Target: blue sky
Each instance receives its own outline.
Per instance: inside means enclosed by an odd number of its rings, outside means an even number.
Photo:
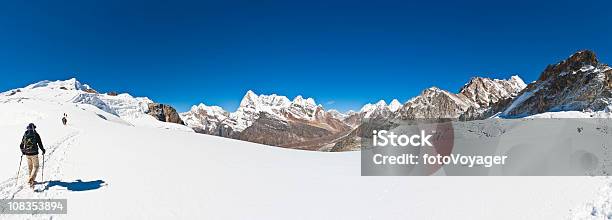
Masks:
[[[421,1],[177,1],[22,1],[0,2],[0,72],[3,76],[0,85],[2,91],[45,79],[63,79],[75,77],[101,91],[119,91],[152,98],[156,101],[171,104],[183,111],[200,102],[220,106],[233,111],[249,88],[259,94],[275,93],[293,97],[300,94],[315,99],[326,107],[343,110],[358,109],[365,103],[396,98],[403,102],[428,87],[435,86],[455,92],[473,76],[505,78],[517,73],[527,81],[535,80],[547,64],[556,62],[581,49],[593,49],[604,63],[612,61],[612,15],[607,11],[612,5],[611,1],[442,1],[426,3]]]

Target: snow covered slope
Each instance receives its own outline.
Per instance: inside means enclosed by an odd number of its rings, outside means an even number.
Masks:
[[[133,97],[128,94],[111,95],[98,93],[89,86],[81,83],[77,80],[73,78],[72,79],[61,81],[43,81],[29,85],[23,88],[11,90],[0,94],[0,101],[9,102],[18,102],[21,100],[29,100],[62,104],[87,104],[92,105],[108,113],[118,116],[126,122],[136,126],[161,128],[194,132],[191,128],[178,124],[162,122],[147,113],[149,109],[148,104],[155,102],[145,97]],[[56,116],[60,117],[64,114],[61,113]],[[70,120],[70,114],[68,118]]]
[[[87,104],[65,102],[73,96],[30,92],[30,96],[0,96],[0,198],[68,198],[68,215],[0,215],[0,219],[112,219],[561,219],[568,215],[570,209],[588,198],[593,198],[598,184],[603,184],[601,179],[586,177],[387,177],[360,177],[360,156],[359,152],[331,153],[300,151],[267,146],[218,137],[173,130],[131,126],[124,119]],[[48,189],[38,194],[24,187],[25,176],[23,171],[17,187],[14,183],[19,156],[18,145],[26,125],[35,122],[48,151],[45,163],[45,179]],[[71,117],[68,126],[63,126],[58,118],[65,112]]]

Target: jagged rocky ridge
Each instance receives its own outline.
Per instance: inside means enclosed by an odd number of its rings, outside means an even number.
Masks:
[[[333,147],[330,148],[331,151],[339,151],[358,150],[360,146],[360,138],[372,134],[371,130],[387,129],[392,126],[394,120],[424,120],[457,119],[471,111],[475,111],[480,112],[490,108],[498,102],[513,99],[526,86],[522,80],[517,76],[513,76],[507,80],[501,80],[478,77],[473,78],[461,88],[459,93],[455,94],[451,92],[434,87],[426,89],[419,95],[409,100],[402,106],[393,111],[379,111],[379,114],[372,114],[359,118],[359,122],[355,129],[347,135],[337,140]]]
[[[408,101],[398,112],[397,117],[403,120],[422,119],[435,119],[439,118],[454,119],[459,118],[463,115],[472,112],[478,112],[485,111],[495,104],[501,101],[514,98],[527,85],[517,76],[512,76],[509,80],[502,80],[477,77],[473,78],[461,88],[459,93],[455,94],[435,87],[429,88],[425,90],[418,96]]]
[[[595,54],[591,51],[580,51],[572,55],[567,59],[556,64],[547,66],[537,81],[530,84],[519,95],[515,100],[505,105],[500,115],[502,117],[520,117],[547,112],[568,111],[610,111],[612,100],[612,68],[605,64],[599,62]]]
[[[475,77],[461,89],[460,93],[456,94],[436,88],[427,89],[420,95],[403,104],[394,99],[388,104],[383,100],[373,104],[367,104],[358,112],[340,113],[335,110],[326,111],[311,98],[305,99],[300,96],[291,101],[286,96],[270,95],[256,95],[253,91],[248,91],[242,100],[239,108],[234,112],[230,113],[217,106],[209,106],[202,104],[192,107],[189,112],[180,113],[186,124],[198,132],[277,146],[313,150],[333,150],[334,146],[348,136],[355,136],[360,129],[363,120],[380,118],[384,119],[401,118],[405,119],[437,117],[442,118],[457,118],[471,108],[479,109],[486,108],[499,101],[514,97],[525,85],[519,77],[514,76],[507,80],[500,80]]]
[[[301,144],[310,141],[323,139],[350,130],[350,126],[346,125],[342,120],[342,116],[336,112],[327,112],[311,98],[305,98],[298,96],[291,100],[284,96],[274,95],[258,95],[249,90],[243,98],[238,109],[234,112],[230,113],[217,106],[209,106],[202,104],[192,107],[189,112],[181,113],[181,116],[188,125],[198,132],[271,145],[313,150],[318,150],[318,146]]]

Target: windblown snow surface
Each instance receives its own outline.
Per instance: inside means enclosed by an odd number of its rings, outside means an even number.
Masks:
[[[0,219],[564,219],[571,215],[573,210],[593,198],[597,198],[598,187],[604,185],[606,179],[588,177],[360,177],[360,152],[331,153],[291,150],[171,129],[163,129],[147,126],[136,126],[91,105],[4,96],[0,100],[0,199],[41,198],[68,199],[68,215],[0,215]],[[34,192],[26,186],[25,161],[21,168],[19,183],[15,185],[20,153],[18,146],[26,125],[31,122],[35,123],[47,149],[45,160],[44,181],[38,188],[49,187],[41,192]],[[63,113],[70,115],[67,127],[61,124],[60,119]]]

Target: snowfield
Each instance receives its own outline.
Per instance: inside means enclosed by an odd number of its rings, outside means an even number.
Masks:
[[[143,120],[142,124],[132,122],[88,104],[70,102],[72,95],[61,96],[63,102],[49,96],[59,94],[48,88],[37,88],[37,92],[22,91],[20,95],[0,96],[0,199],[21,198],[52,198],[68,200],[68,215],[0,215],[0,219],[564,219],[574,213],[575,208],[597,196],[599,186],[605,185],[607,179],[592,177],[360,177],[360,152],[333,153],[292,150],[199,134],[177,128],[172,124]],[[44,183],[36,187],[48,189],[41,192],[34,192],[26,186],[25,161],[17,186],[15,180],[20,153],[18,146],[26,126],[30,122],[35,123],[46,147]],[[68,126],[63,126],[59,120],[64,113],[68,114]],[[161,126],[144,126],[150,122]]]

